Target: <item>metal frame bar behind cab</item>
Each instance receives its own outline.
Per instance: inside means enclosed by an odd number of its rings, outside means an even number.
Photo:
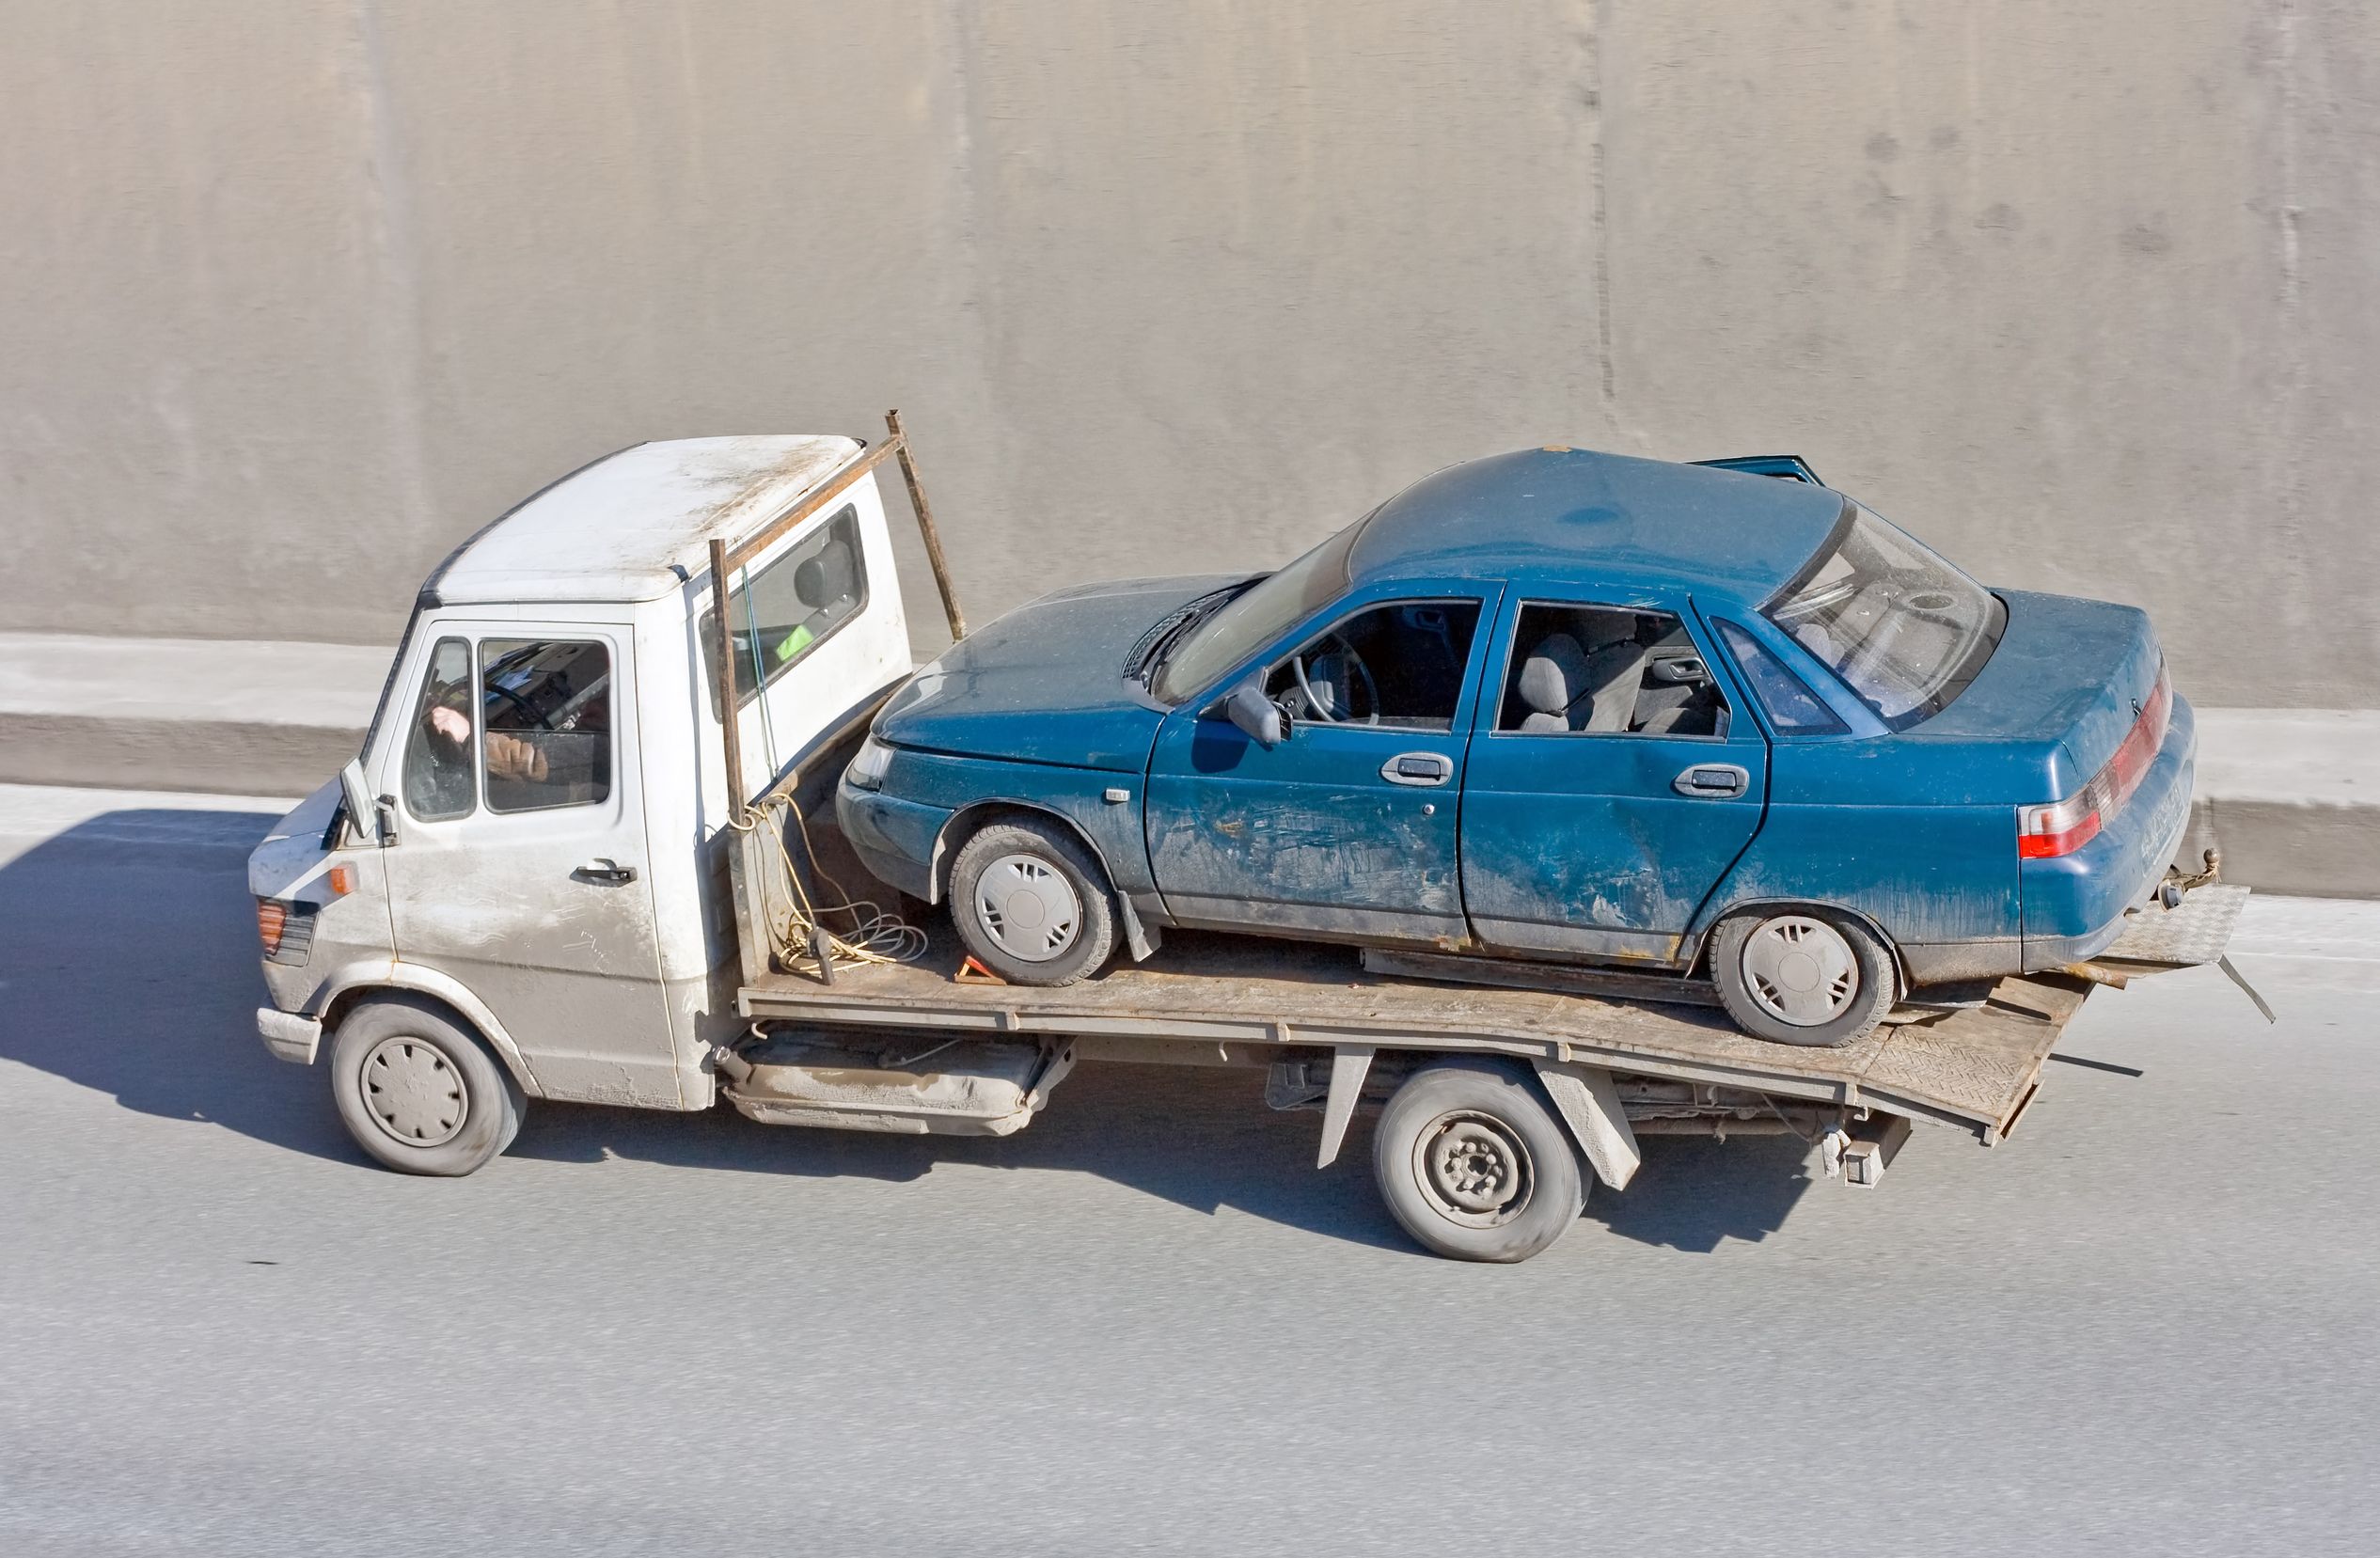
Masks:
[[[734,682],[734,638],[729,602],[731,574],[872,472],[888,458],[898,457],[954,641],[967,632],[934,522],[897,410],[887,412],[888,440],[863,452],[749,536],[733,545],[716,536],[707,543],[717,639],[716,677],[732,824],[742,826],[750,799],[741,794],[741,756]]]

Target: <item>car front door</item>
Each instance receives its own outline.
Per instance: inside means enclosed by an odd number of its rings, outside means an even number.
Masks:
[[[1462,796],[1461,880],[1471,928],[1489,950],[1666,965],[1676,963],[1696,910],[1749,842],[1762,819],[1769,752],[1753,720],[1735,717],[1725,678],[1690,630],[1684,611],[1518,596],[1499,619],[1496,696],[1480,700]]]
[[[380,789],[398,797],[397,842],[385,851],[398,957],[457,979],[488,1007],[522,1052],[542,1091],[566,1099],[682,1108],[659,962],[635,746],[632,631],[624,624],[443,622],[424,623],[419,667],[404,685],[411,701],[409,722],[381,754]]]
[[[1306,625],[1259,661],[1173,712],[1158,733],[1146,789],[1145,828],[1154,878],[1171,917],[1185,925],[1307,931],[1332,937],[1429,942],[1464,935],[1458,854],[1458,799],[1487,622],[1497,602],[1470,584],[1458,590],[1407,586],[1391,597],[1346,602]],[[1222,693],[1254,676],[1289,716],[1287,736],[1269,749],[1242,732],[1222,711]]]

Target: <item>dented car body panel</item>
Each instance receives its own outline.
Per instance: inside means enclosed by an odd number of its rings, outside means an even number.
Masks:
[[[1424,478],[1282,577],[1338,548],[1345,571],[1235,659],[1206,661],[1203,685],[1160,698],[1125,664],[1136,644],[1216,579],[1152,581],[1072,591],[1026,607],[924,669],[875,727],[892,757],[876,787],[843,784],[838,811],[872,870],[922,895],[985,808],[1013,807],[1066,817],[1093,842],[1114,885],[1148,922],[1685,969],[1730,910],[1769,903],[1837,907],[1881,931],[1912,984],[2023,972],[2087,957],[2162,873],[2185,822],[2195,732],[2186,704],[2172,698],[2154,763],[2086,847],[2053,859],[2021,858],[2018,835],[2026,812],[2083,793],[2163,696],[2162,659],[2145,616],[2129,606],[2017,591],[1986,592],[1783,456],[1727,471],[1553,449],[1496,456]],[[1400,711],[1395,653],[1346,624],[1386,610],[1427,622],[1474,612],[1459,679],[1435,672],[1436,702]],[[1600,656],[1623,678],[1554,714],[1523,704],[1536,660],[1592,682]],[[1253,683],[1291,714],[1289,738],[1269,748],[1232,719],[1224,695]],[[1930,684],[1895,697],[1911,643],[1942,661]],[[1283,688],[1320,666],[1348,690]]]

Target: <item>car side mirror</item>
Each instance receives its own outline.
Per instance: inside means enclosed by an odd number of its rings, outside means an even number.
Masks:
[[[1224,711],[1231,723],[1264,748],[1270,749],[1287,738],[1290,732],[1290,719],[1264,691],[1260,682],[1252,680],[1233,689],[1224,701]]]
[[[359,759],[351,761],[340,770],[339,780],[346,812],[350,826],[356,836],[368,843],[381,844],[385,837],[378,803],[371,794]]]

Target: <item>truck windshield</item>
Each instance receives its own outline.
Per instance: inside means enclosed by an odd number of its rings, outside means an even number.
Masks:
[[[1907,729],[1942,710],[1973,681],[1996,647],[2005,627],[2006,608],[1995,596],[1914,539],[1856,503],[1847,502],[1843,522],[1801,574],[1764,608],[1767,616],[1833,670],[1894,731]]]
[[[1194,695],[1307,616],[1337,598],[1350,584],[1348,558],[1363,522],[1358,520],[1304,555],[1253,585],[1189,631],[1166,652],[1150,678],[1150,692],[1162,702],[1178,703]]]

